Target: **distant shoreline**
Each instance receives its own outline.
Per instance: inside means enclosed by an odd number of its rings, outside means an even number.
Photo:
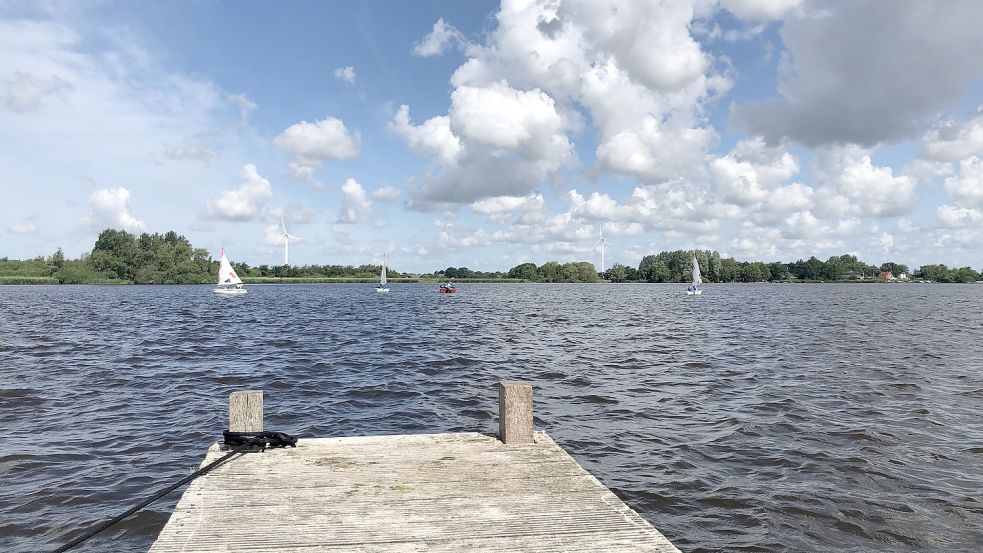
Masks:
[[[390,284],[426,284],[435,286],[447,282],[453,282],[461,284],[563,284],[648,284],[671,285],[688,285],[688,282],[657,282],[637,281],[615,282],[606,281],[590,282],[540,282],[518,279],[448,279],[442,280],[411,278],[388,279]],[[214,284],[161,283],[135,284],[130,281],[113,280],[85,283],[60,283],[56,278],[42,277],[20,277],[6,280],[0,276],[0,286],[139,286],[214,286]],[[926,281],[909,281],[905,282],[878,280],[870,280],[858,281],[854,280],[832,281],[808,280],[786,280],[776,281],[703,283],[703,286],[711,288],[715,285],[723,284],[758,285],[787,284],[828,284],[845,285],[852,284],[863,285],[880,284],[903,285],[932,284],[981,284],[980,282],[972,283],[945,283]],[[298,278],[255,277],[242,279],[246,285],[334,284],[378,284],[378,279],[340,278]]]

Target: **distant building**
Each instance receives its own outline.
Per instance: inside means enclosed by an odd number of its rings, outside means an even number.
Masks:
[[[878,278],[886,280],[896,280],[896,278],[891,271],[883,271],[878,274]]]
[[[906,273],[900,273],[897,277],[898,280],[902,280],[904,281],[909,280],[909,275]]]

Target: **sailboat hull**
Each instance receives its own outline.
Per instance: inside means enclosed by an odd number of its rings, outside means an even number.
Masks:
[[[391,289],[387,288],[383,288],[377,287],[375,289],[377,293],[389,293]]]
[[[244,288],[214,288],[213,292],[220,295],[227,295],[231,296],[236,295],[242,295],[247,293],[247,290]]]
[[[689,296],[694,295],[700,295],[702,294],[702,290],[698,290],[694,291],[688,291],[685,293]]]

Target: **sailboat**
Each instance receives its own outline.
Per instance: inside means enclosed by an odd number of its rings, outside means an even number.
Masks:
[[[691,259],[692,263],[692,282],[690,286],[687,290],[687,295],[701,295],[702,291],[698,287],[702,282],[699,265],[695,254],[693,254]]]
[[[224,295],[237,295],[246,294],[247,292],[242,281],[235,271],[230,262],[224,253],[224,247],[220,255],[217,285],[213,292]]]
[[[380,278],[380,282],[375,290],[380,293],[386,293],[390,292],[390,288],[387,285],[387,280],[386,257],[384,253],[381,269]]]

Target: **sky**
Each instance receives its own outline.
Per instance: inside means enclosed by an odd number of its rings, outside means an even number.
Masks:
[[[835,2],[808,0],[535,1],[135,2],[96,1],[30,2],[0,0],[0,257],[28,258],[62,249],[72,258],[90,250],[99,231],[110,226],[136,233],[176,231],[216,256],[222,247],[234,262],[283,264],[282,218],[290,235],[290,264],[376,264],[385,252],[393,269],[423,273],[450,266],[493,271],[528,262],[588,260],[600,265],[599,231],[606,240],[605,262],[637,265],[644,255],[672,249],[713,249],[742,260],[787,261],[852,253],[867,261],[983,267],[983,32],[983,2],[898,0]]]

